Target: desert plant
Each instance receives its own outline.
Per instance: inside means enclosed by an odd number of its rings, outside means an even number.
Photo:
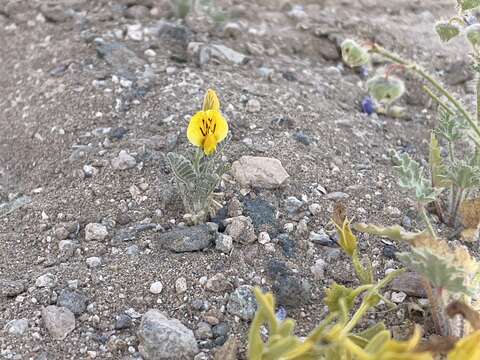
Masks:
[[[471,114],[463,104],[437,80],[419,65],[383,48],[377,44],[367,44],[363,46],[348,38],[341,46],[344,61],[352,67],[366,66],[373,54],[382,57],[391,64],[380,75],[376,75],[367,81],[368,92],[375,103],[381,110],[381,105],[386,105],[387,113],[391,113],[391,104],[402,96],[404,88],[403,81],[390,75],[394,70],[400,68],[414,73],[424,80],[423,90],[439,105],[439,122],[437,128],[432,132],[430,144],[430,175],[406,154],[393,154],[402,187],[414,190],[421,215],[433,237],[436,237],[427,215],[426,208],[429,203],[433,202],[440,220],[453,226],[458,224],[461,205],[470,194],[480,186],[480,164],[479,157],[480,135],[480,75],[477,74],[476,115]],[[472,23],[473,11],[480,7],[480,2],[473,0],[457,0],[458,14],[446,21],[437,22],[434,28],[442,41],[447,42],[463,34],[470,44],[472,51],[473,67],[478,74],[480,70],[480,24]],[[457,149],[458,145],[468,145],[473,143],[474,151],[458,153]],[[441,157],[441,144],[445,146],[448,157]],[[446,191],[446,197],[440,196]]]
[[[189,158],[181,154],[173,153],[167,153],[167,160],[172,171],[187,214],[185,218],[194,223],[204,222],[209,215],[213,215],[222,205],[214,198],[218,198],[222,195],[214,193],[219,185],[223,175],[228,169],[228,165],[222,158],[222,154],[228,142],[228,124],[220,110],[220,103],[216,94],[213,90],[208,90],[203,103],[203,108],[192,117],[187,130],[187,138],[197,148],[193,155]]]
[[[332,220],[332,221],[336,229],[339,239],[338,243],[347,256],[349,256],[351,260],[357,277],[361,284],[370,284],[374,283],[374,275],[372,266],[368,256],[364,255],[364,261],[368,264],[365,266],[360,259],[358,248],[358,242],[357,238],[353,233],[351,229],[350,222],[346,215],[346,207],[341,203],[336,203]]]
[[[382,280],[374,284],[362,285],[354,290],[334,283],[326,292],[325,303],[330,311],[324,320],[303,340],[294,335],[295,324],[292,319],[280,320],[275,316],[275,298],[271,293],[263,294],[260,289],[255,289],[258,306],[258,310],[252,322],[249,335],[248,356],[249,360],[290,360],[325,359],[332,360],[351,359],[380,360],[397,359],[428,360],[433,359],[428,352],[414,352],[415,348],[420,339],[420,333],[417,327],[413,337],[408,342],[401,342],[392,339],[391,335],[382,322],[378,323],[363,331],[355,333],[354,329],[367,312],[379,304],[382,297],[380,290],[385,287],[401,270],[389,274]],[[266,342],[262,340],[261,329],[263,324],[267,325],[269,335]],[[353,313],[355,301],[363,295],[362,301]]]

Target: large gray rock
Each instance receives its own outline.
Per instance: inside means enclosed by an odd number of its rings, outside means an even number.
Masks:
[[[14,297],[24,292],[25,290],[25,283],[21,281],[4,279],[0,279],[0,298]]]
[[[242,156],[241,158],[233,163],[231,171],[236,180],[243,186],[249,186],[270,189],[274,189],[285,185],[289,175],[283,167],[281,163],[278,159],[264,157]]]
[[[73,313],[67,308],[50,305],[42,309],[42,316],[43,322],[50,335],[57,340],[62,340],[66,338],[69,333],[75,329],[75,317]]]
[[[208,247],[214,242],[218,232],[212,230],[211,226],[204,224],[195,226],[180,228],[176,228],[168,232],[162,233],[157,238],[160,246],[175,252],[187,252],[198,251]]]
[[[144,314],[137,334],[140,342],[139,347],[140,354],[147,360],[191,360],[199,351],[196,340],[192,331],[184,326],[181,322],[176,319],[169,319],[159,311],[155,309],[151,309]]]

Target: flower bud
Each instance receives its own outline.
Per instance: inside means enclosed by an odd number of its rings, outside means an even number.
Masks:
[[[459,27],[454,24],[444,21],[440,21],[435,24],[435,30],[440,38],[442,42],[447,42],[454,38],[460,34],[460,30]]]
[[[461,11],[464,12],[470,10],[472,10],[478,7],[480,7],[480,0],[457,0],[457,4]]]
[[[351,67],[357,67],[365,65],[369,62],[370,58],[368,51],[364,48],[357,44],[354,40],[347,39],[342,42],[341,47],[342,57],[345,63]]]
[[[390,104],[402,96],[405,91],[405,86],[403,81],[393,76],[386,77],[384,76],[378,75],[368,80],[366,84],[369,94],[377,101],[381,103]]]
[[[474,24],[469,26],[465,29],[465,34],[467,39],[475,50],[480,50],[480,24]]]

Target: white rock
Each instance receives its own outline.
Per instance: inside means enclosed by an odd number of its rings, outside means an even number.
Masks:
[[[310,213],[315,216],[315,215],[319,215],[321,210],[321,206],[319,204],[315,203],[314,203],[310,205],[309,208]]]
[[[155,57],[157,55],[155,51],[151,49],[146,49],[148,50],[145,50],[144,54],[146,55],[144,56],[151,57]]]
[[[127,37],[135,41],[141,41],[143,37],[143,32],[142,25],[140,24],[134,24],[132,25],[127,25]]]
[[[157,282],[152,283],[150,287],[150,292],[153,294],[159,294],[161,293],[163,289],[163,284],[159,281],[155,281]]]
[[[260,111],[261,110],[261,106],[260,102],[256,99],[251,99],[247,102],[246,107],[246,111],[251,113],[255,113]]]
[[[327,264],[326,263],[323,259],[318,259],[312,267],[310,268],[313,275],[315,279],[319,280],[323,280],[325,276],[325,268]]]
[[[89,241],[94,240],[102,241],[108,236],[108,232],[107,227],[103,225],[98,223],[90,223],[86,225],[85,230],[85,240]]]
[[[233,248],[233,240],[232,236],[220,233],[216,236],[215,243],[215,249],[224,253],[230,253]]]
[[[136,166],[136,161],[134,157],[129,154],[124,150],[121,150],[118,156],[112,159],[111,163],[113,168],[116,170],[125,170],[130,169]]]
[[[407,294],[403,292],[392,292],[391,297],[391,301],[395,303],[400,303],[404,302],[407,296]]]
[[[231,171],[236,180],[244,187],[250,186],[268,189],[274,189],[284,186],[289,176],[278,159],[264,157],[242,156],[241,158],[233,163]]]
[[[271,241],[270,234],[269,236],[268,232],[260,232],[258,238],[258,242],[263,245],[264,245],[270,242]]]
[[[99,267],[101,264],[101,258],[99,257],[90,257],[86,259],[86,264],[87,262],[88,267],[93,268]]]
[[[176,280],[175,285],[176,293],[178,294],[182,294],[186,292],[187,290],[187,282],[185,278],[183,277],[181,277]]]
[[[42,309],[42,319],[45,326],[48,331],[52,337],[57,340],[62,340],[66,338],[69,333],[75,329],[75,317],[73,313],[69,310],[63,307],[59,307],[51,305],[46,307]]]
[[[56,278],[53,274],[49,273],[46,273],[46,274],[39,276],[36,280],[35,285],[40,288],[51,288],[55,286],[56,284]]]
[[[275,251],[275,245],[272,243],[266,243],[264,247],[266,251],[270,253],[274,253]]]
[[[26,319],[16,319],[8,322],[5,326],[5,331],[9,334],[19,336],[24,335],[28,328],[28,320]]]

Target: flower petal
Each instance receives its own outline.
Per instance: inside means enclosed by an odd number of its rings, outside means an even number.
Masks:
[[[215,132],[214,134],[218,144],[226,138],[228,134],[229,128],[227,121],[219,111],[213,111],[212,117],[215,123]]]
[[[210,89],[208,89],[206,94],[204,98],[203,107],[203,111],[212,110],[220,111],[220,103],[218,98],[214,90]]]
[[[204,142],[203,145],[204,152],[207,156],[213,154],[215,151],[217,146],[217,142],[215,136],[211,134],[208,134],[206,137]]]
[[[205,139],[205,137],[202,133],[201,127],[202,123],[202,121],[205,117],[205,112],[201,111],[199,111],[191,118],[187,131],[187,137],[188,139],[193,145],[201,147],[202,146]]]

